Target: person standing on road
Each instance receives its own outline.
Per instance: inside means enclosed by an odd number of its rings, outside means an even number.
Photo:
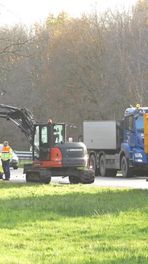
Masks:
[[[5,180],[9,180],[10,178],[10,160],[12,157],[12,150],[10,146],[9,145],[8,141],[4,141],[2,149],[1,157],[2,165],[5,176]]]

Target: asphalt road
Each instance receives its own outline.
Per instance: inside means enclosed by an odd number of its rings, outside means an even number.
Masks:
[[[148,182],[145,177],[139,177],[129,178],[124,178],[120,175],[116,176],[118,177],[98,177],[96,178],[94,183],[90,185],[93,187],[93,186],[104,187],[114,187],[125,188],[144,189],[148,189]],[[25,182],[25,176],[23,173],[23,169],[18,168],[17,170],[11,169],[11,177],[10,181],[13,182]],[[60,177],[52,177],[52,178],[51,182],[61,184],[69,184],[69,182],[68,177],[64,178]]]

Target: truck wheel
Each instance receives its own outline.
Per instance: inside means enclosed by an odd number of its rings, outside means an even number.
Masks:
[[[99,168],[97,168],[97,164],[95,155],[93,154],[91,154],[89,158],[89,167],[95,172],[95,176],[98,176],[100,172]]]
[[[106,176],[107,170],[106,171],[105,161],[105,157],[102,155],[100,158],[100,163],[99,161],[100,165],[100,174],[102,177]]]
[[[129,164],[127,159],[124,155],[121,160],[121,168],[122,176],[127,178],[132,177],[132,170],[133,169],[129,168]]]
[[[105,157],[102,155],[100,159],[100,173],[102,177],[115,177],[117,173],[117,170],[115,169],[106,169],[106,166]]]
[[[80,179],[78,177],[74,176],[69,176],[69,180],[70,184],[76,184],[80,183]]]

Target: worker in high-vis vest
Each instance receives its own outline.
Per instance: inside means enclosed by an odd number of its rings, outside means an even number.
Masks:
[[[12,157],[12,150],[10,146],[9,145],[8,141],[4,141],[1,153],[1,157],[2,165],[5,177],[5,180],[9,180],[10,178],[10,161]]]

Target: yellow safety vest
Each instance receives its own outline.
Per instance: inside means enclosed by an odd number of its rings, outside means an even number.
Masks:
[[[10,146],[3,146],[1,156],[1,160],[6,161],[11,159],[12,157],[12,148],[11,150]]]

